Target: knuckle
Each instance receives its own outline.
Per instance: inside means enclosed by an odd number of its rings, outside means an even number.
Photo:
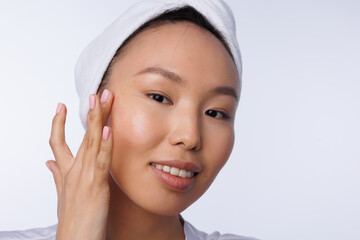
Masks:
[[[86,148],[89,148],[87,149],[92,148],[96,145],[96,142],[94,138],[90,137],[86,140]]]
[[[96,166],[97,169],[101,171],[105,171],[107,168],[107,164],[103,161],[97,161]]]
[[[90,111],[88,115],[88,118],[89,122],[97,122],[101,121],[101,114],[97,113],[99,112],[95,110],[91,111]]]
[[[112,151],[112,147],[111,143],[103,143],[105,142],[102,143],[100,148],[102,152],[111,152]]]
[[[54,136],[51,136],[49,140],[49,144],[51,148],[54,148],[56,146],[57,142],[57,141]]]
[[[88,114],[88,119],[91,123],[93,121],[95,117],[93,111],[90,111]]]

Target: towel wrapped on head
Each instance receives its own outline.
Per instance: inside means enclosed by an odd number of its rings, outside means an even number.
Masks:
[[[222,0],[145,0],[135,4],[109,26],[94,40],[89,44],[81,54],[76,64],[75,71],[75,77],[76,89],[80,100],[79,113],[81,121],[86,130],[86,122],[89,106],[88,95],[97,93],[98,88],[101,82],[102,78],[117,50],[129,36],[145,23],[166,11],[179,8],[186,6],[191,6],[200,13],[221,33],[229,47],[238,71],[238,75],[241,87],[241,74],[242,70],[241,57],[236,34],[235,20],[231,10],[227,4]]]

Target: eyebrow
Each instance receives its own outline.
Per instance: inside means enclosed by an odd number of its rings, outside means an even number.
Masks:
[[[186,82],[177,74],[164,68],[157,66],[152,66],[154,67],[149,67],[142,70],[135,74],[135,75],[139,75],[149,73],[157,74],[162,76],[171,81],[181,86],[185,86]],[[236,92],[234,88],[225,86],[221,86],[213,89],[212,89],[211,93],[214,94],[219,94],[228,95],[234,97],[237,102],[238,98],[238,97]]]
[[[160,75],[166,78],[179,85],[184,86],[185,84],[185,83],[181,77],[177,74],[168,70],[157,66],[152,66],[154,67],[149,67],[142,70],[135,74],[136,75],[138,75],[148,73],[152,73]]]

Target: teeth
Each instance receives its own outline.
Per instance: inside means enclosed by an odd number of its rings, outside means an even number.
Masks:
[[[194,172],[183,170],[185,169],[179,169],[174,167],[170,167],[170,166],[153,163],[150,164],[155,167],[159,170],[161,170],[165,172],[170,173],[172,175],[177,176],[183,178],[189,178],[193,177],[194,173]]]
[[[179,169],[174,167],[172,167],[170,171],[170,174],[176,176],[180,175],[179,174]]]
[[[183,178],[187,177],[186,171],[187,172],[186,170],[180,170],[178,176]],[[189,173],[191,173],[190,171]]]
[[[163,171],[169,173],[171,169],[169,166],[163,166],[162,172]]]

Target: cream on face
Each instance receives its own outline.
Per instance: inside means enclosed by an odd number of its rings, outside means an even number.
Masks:
[[[234,143],[234,120],[237,101],[235,97],[239,91],[236,68],[230,56],[219,40],[209,32],[191,23],[184,22],[173,24],[168,24],[143,32],[136,37],[124,54],[114,65],[107,88],[113,92],[115,96],[110,118],[110,125],[113,131],[114,145],[111,173],[117,185],[132,202],[152,213],[169,216],[178,214],[199,198],[208,188],[229,157]]]

